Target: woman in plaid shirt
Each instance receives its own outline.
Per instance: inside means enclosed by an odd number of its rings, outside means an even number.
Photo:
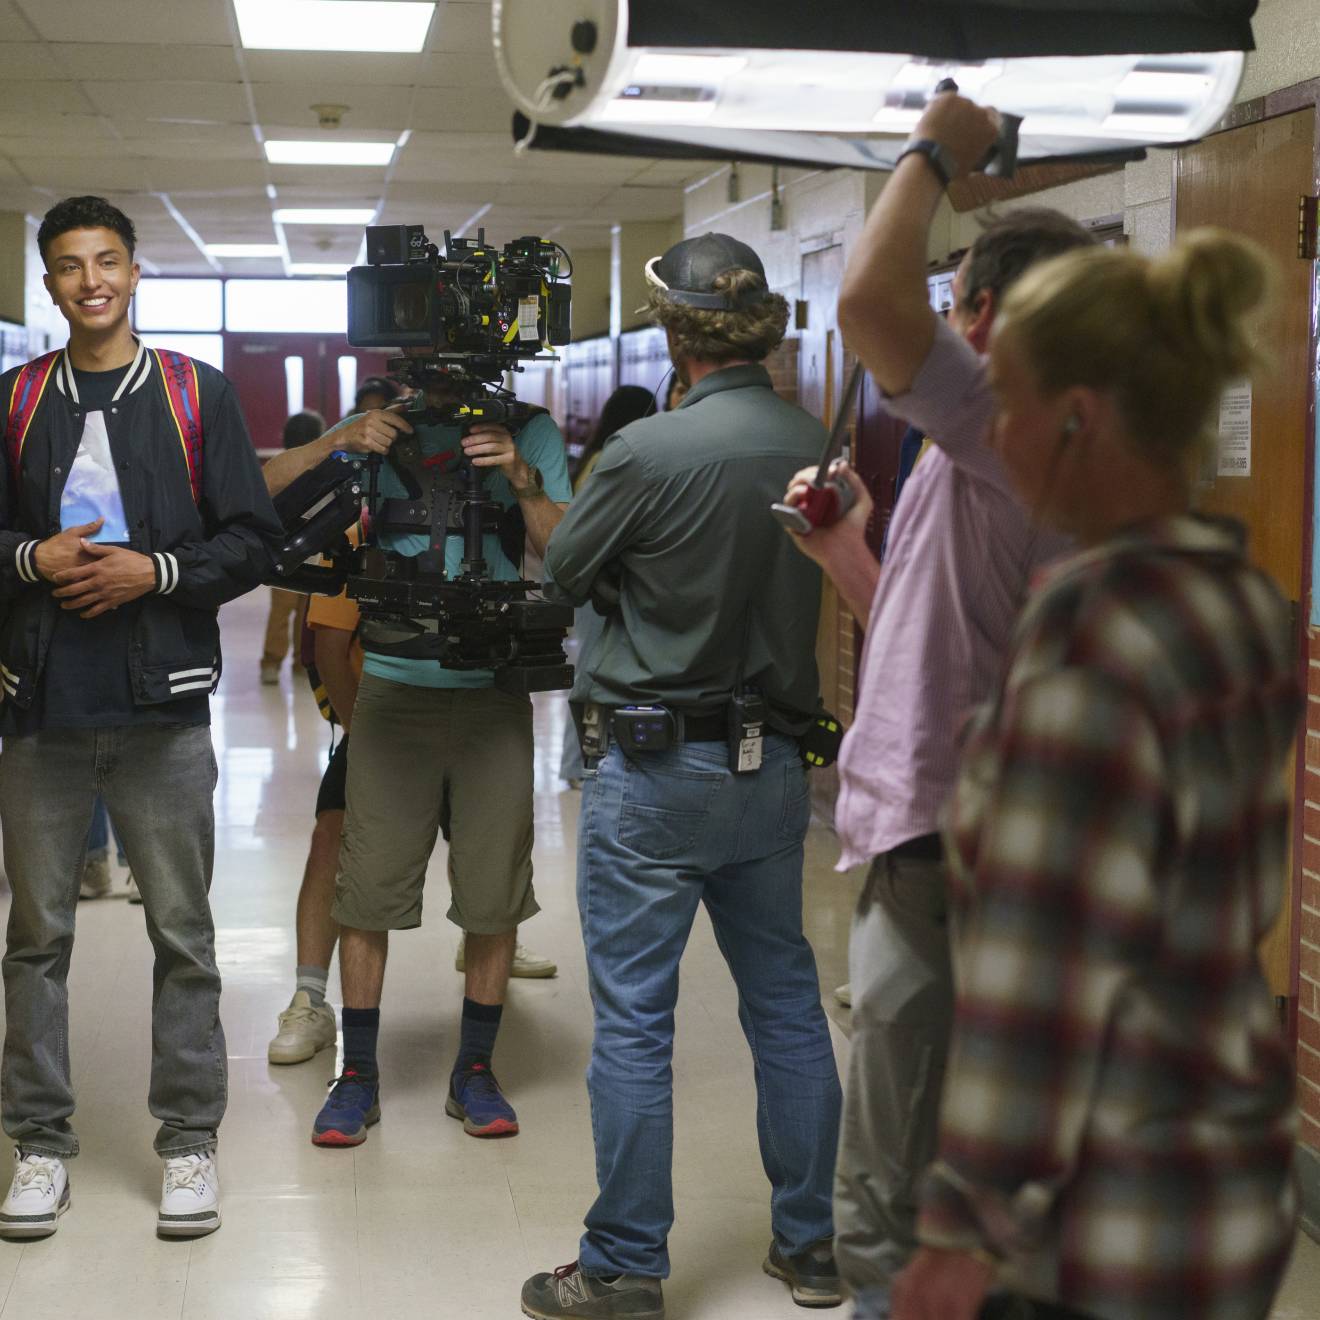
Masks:
[[[1031,270],[1007,295],[993,339],[992,376],[1000,407],[995,444],[1036,518],[1074,536],[1085,549],[1044,578],[1021,620],[999,694],[973,723],[946,836],[958,906],[954,943],[958,998],[937,1161],[927,1177],[918,1225],[922,1248],[895,1285],[895,1320],[970,1320],[993,1286],[1031,1300],[1020,1315],[1097,1317],[1103,1320],[1257,1320],[1267,1315],[1294,1236],[1292,1066],[1256,950],[1280,910],[1287,859],[1288,781],[1283,771],[1301,710],[1288,608],[1271,581],[1247,561],[1242,527],[1189,513],[1193,481],[1223,387],[1254,365],[1247,319],[1264,301],[1270,272],[1253,246],[1218,231],[1197,231],[1156,262],[1120,249],[1081,249]]]

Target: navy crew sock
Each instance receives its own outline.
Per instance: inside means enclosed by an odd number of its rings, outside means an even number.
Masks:
[[[503,1005],[485,1005],[465,997],[463,1001],[459,1050],[453,1070],[455,1074],[463,1071],[475,1064],[483,1064],[489,1069],[503,1010]]]
[[[341,1014],[343,1035],[343,1068],[345,1072],[355,1071],[365,1080],[376,1081],[378,1077],[376,1053],[380,1019],[380,1009],[356,1009],[344,1007]]]

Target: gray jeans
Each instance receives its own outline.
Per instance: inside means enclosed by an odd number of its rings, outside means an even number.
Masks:
[[[220,983],[208,897],[214,854],[213,798],[217,767],[207,726],[145,725],[96,729],[51,729],[24,738],[6,737],[0,755],[0,806],[5,868],[13,891],[3,968],[7,1023],[0,1077],[3,1130],[24,1149],[69,1160],[80,1149],[70,1121],[76,1103],[70,1075],[67,983],[86,840],[97,792],[103,796],[143,898],[147,930],[155,951],[149,1109],[161,1124],[154,1147],[165,1158],[213,1147],[226,1102],[226,1049],[219,1016]]]
[[[874,859],[851,926],[850,961],[852,1032],[834,1196],[836,1258],[843,1280],[855,1299],[855,1320],[881,1320],[889,1315],[889,1283],[914,1251],[919,1179],[935,1155],[939,1105],[951,1030],[953,1002],[944,865],[938,861],[904,859],[886,853]]]

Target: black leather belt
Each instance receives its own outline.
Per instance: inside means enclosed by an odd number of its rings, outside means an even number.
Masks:
[[[930,833],[906,841],[890,850],[890,856],[906,860],[943,861],[944,851],[941,835],[937,833]]]
[[[686,715],[676,711],[678,728],[677,733],[678,740],[684,742],[700,742],[704,741],[727,742],[729,735],[729,723],[727,714],[714,713]]]

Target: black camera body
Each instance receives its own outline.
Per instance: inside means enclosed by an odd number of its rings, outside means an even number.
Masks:
[[[509,561],[519,562],[526,531],[520,507],[507,508],[486,494],[484,472],[464,459],[442,466],[426,455],[425,435],[438,427],[463,433],[478,423],[499,423],[515,433],[537,412],[497,382],[506,371],[522,371],[521,362],[569,339],[571,261],[560,246],[534,237],[519,238],[498,251],[486,243],[483,230],[474,241],[445,235],[444,252],[429,242],[421,226],[376,226],[366,229],[368,265],[351,269],[348,276],[348,341],[358,347],[400,347],[406,355],[391,362],[391,374],[423,392],[404,414],[413,427],[382,457],[337,453],[293,483],[274,500],[286,533],[267,580],[273,585],[314,594],[346,593],[360,606],[360,639],[372,653],[433,661],[455,670],[493,669],[496,687],[517,694],[569,688],[574,676],[562,647],[573,617],[571,607],[542,600],[535,582],[492,578],[485,557],[486,536],[496,534]],[[424,535],[429,548],[414,557],[394,553],[380,545],[381,534]],[[387,463],[406,493],[400,498],[379,498],[382,465]],[[463,538],[459,571],[449,572],[449,538]],[[353,545],[348,532],[359,522],[361,534]]]
[[[487,244],[483,228],[476,239],[455,238],[446,229],[443,250],[430,242],[421,226],[369,226],[366,231],[367,265],[348,270],[348,341],[356,347],[426,349],[436,359],[479,356],[510,360],[535,357],[547,348],[570,342],[570,287],[561,266],[563,248],[531,235],[509,243],[501,250]]]

